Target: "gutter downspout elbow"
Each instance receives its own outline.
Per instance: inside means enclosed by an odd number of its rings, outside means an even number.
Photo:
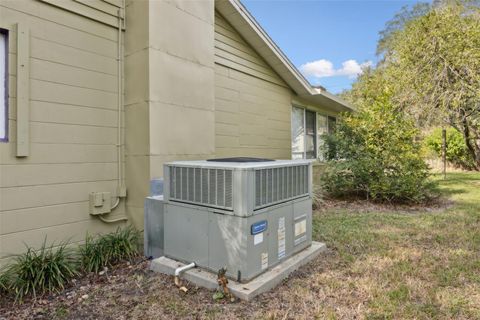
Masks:
[[[176,286],[180,288],[182,291],[186,292],[187,290],[186,288],[181,286],[180,279],[180,274],[191,269],[195,268],[196,266],[195,262],[193,262],[189,264],[181,267],[176,268],[174,272],[174,277],[175,275],[174,281]]]

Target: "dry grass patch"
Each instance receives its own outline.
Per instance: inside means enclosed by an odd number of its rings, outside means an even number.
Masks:
[[[172,278],[147,271],[147,261],[140,261],[133,266],[121,265],[102,276],[94,275],[79,280],[75,286],[60,294],[43,298],[43,303],[39,301],[13,307],[8,301],[0,301],[0,315],[9,318],[27,319],[34,318],[69,319],[312,319],[480,319],[480,189],[476,185],[480,180],[480,174],[455,173],[441,183],[443,191],[455,201],[454,207],[441,210],[409,212],[390,211],[386,208],[366,212],[336,208],[316,212],[313,219],[315,240],[326,242],[329,250],[306,266],[295,272],[274,291],[266,293],[249,303],[238,301],[232,304],[212,300],[212,292],[189,285],[189,292],[185,295],[174,286]],[[86,293],[89,299],[80,299]]]

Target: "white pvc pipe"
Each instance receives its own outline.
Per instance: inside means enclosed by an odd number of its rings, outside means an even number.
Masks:
[[[189,264],[175,269],[175,274],[174,272],[175,277],[177,277],[182,273],[191,269],[195,268],[196,266],[197,265],[193,262]]]

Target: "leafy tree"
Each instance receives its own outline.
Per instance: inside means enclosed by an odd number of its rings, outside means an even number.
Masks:
[[[395,14],[394,18],[387,22],[385,26],[385,29],[380,32],[380,38],[377,45],[377,55],[382,55],[386,53],[392,46],[392,42],[395,34],[402,31],[406,24],[411,21],[422,16],[423,16],[431,10],[432,6],[430,3],[416,3],[413,7],[407,6],[403,6],[399,12]]]
[[[469,153],[462,135],[455,129],[450,127],[446,129],[446,160],[454,166],[462,169],[471,170],[475,169],[475,164]],[[442,128],[436,128],[425,138],[425,145],[438,156],[442,155]]]
[[[480,169],[480,8],[476,2],[452,2],[448,1],[435,5],[425,14],[402,20],[402,26],[388,33],[387,41],[379,44],[380,51],[384,53],[384,59],[380,67],[383,80],[390,85],[393,91],[393,102],[414,116],[419,124],[447,123],[462,133],[469,154],[474,161],[476,169]],[[401,24],[394,22],[394,27]]]

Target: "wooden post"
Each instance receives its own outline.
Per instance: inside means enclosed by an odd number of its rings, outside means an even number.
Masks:
[[[442,151],[443,169],[443,174],[445,180],[446,178],[446,147],[447,149],[446,142],[446,129],[444,128],[442,128]]]

